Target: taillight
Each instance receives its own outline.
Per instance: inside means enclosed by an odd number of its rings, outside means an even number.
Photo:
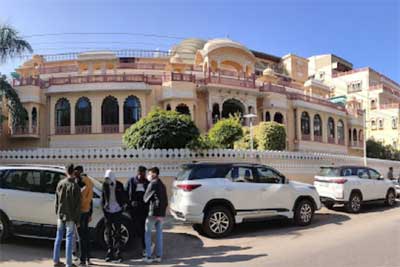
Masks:
[[[200,184],[181,184],[177,185],[178,188],[183,190],[184,191],[189,192],[201,186]]]
[[[347,179],[341,178],[339,179],[335,179],[331,181],[334,183],[339,184],[343,184],[347,182]]]

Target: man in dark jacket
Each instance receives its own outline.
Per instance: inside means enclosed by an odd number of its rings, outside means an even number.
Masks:
[[[120,229],[121,231],[122,214],[123,210],[126,200],[124,188],[122,183],[116,180],[116,176],[111,170],[107,170],[105,174],[105,180],[103,184],[102,195],[102,204],[105,220],[105,225],[107,237],[107,243],[108,249],[105,260],[108,262],[113,261],[118,262],[122,262],[122,258],[120,252],[121,242]]]
[[[76,178],[74,175],[74,166],[71,164],[66,167],[67,177],[58,183],[56,191],[56,196],[55,211],[58,217],[57,224],[57,233],[54,245],[53,257],[54,267],[63,267],[65,264],[60,261],[60,253],[61,243],[66,229],[66,267],[71,267],[75,266],[72,262],[72,247],[75,225],[79,223],[80,215],[80,189],[77,183],[75,182]]]
[[[146,168],[143,166],[139,166],[136,177],[130,178],[127,185],[128,201],[128,209],[134,223],[134,231],[138,237],[140,237],[142,242],[143,256],[145,256],[145,222],[147,217],[148,211],[148,207],[143,198],[146,190],[148,186],[149,182],[146,178]]]
[[[152,255],[152,249],[151,238],[152,230],[155,225],[156,228],[156,256],[154,260],[156,262],[161,262],[163,251],[163,230],[162,230],[164,218],[166,215],[166,209],[168,205],[168,199],[165,185],[164,184],[159,177],[159,169],[156,167],[154,167],[149,170],[148,179],[150,182],[144,195],[144,202],[149,204],[149,212],[146,221],[145,232],[146,256],[143,260],[147,263],[153,262]]]

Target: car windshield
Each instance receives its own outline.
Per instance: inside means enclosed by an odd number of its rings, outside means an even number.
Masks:
[[[181,170],[178,174],[176,178],[176,180],[180,181],[189,180],[189,177],[193,168],[193,166],[183,165]]]
[[[320,176],[331,177],[340,176],[340,169],[336,167],[321,167],[320,171],[318,175]]]

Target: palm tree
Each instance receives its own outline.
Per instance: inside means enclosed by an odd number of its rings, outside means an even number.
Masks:
[[[8,25],[0,25],[0,63],[5,63],[9,59],[19,56],[26,52],[32,53],[33,50],[30,44],[20,36],[17,30],[12,27]],[[6,117],[1,110],[1,100],[6,100],[6,105],[8,109],[10,114],[13,118],[13,125],[19,125],[25,118],[25,113],[24,109],[16,92],[7,80],[5,75],[0,75],[0,125]]]

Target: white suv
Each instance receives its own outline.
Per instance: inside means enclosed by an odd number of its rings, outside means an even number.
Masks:
[[[194,224],[193,228],[201,234],[214,238],[224,237],[232,231],[234,224],[246,221],[260,220],[276,216],[280,217],[293,218],[296,224],[304,226],[311,223],[315,210],[320,209],[321,205],[317,190],[311,185],[289,181],[275,169],[263,165],[240,163],[197,163],[184,165],[173,184],[173,192],[170,209],[172,214],[176,219]]]
[[[39,238],[55,238],[57,224],[57,217],[55,213],[55,192],[58,182],[65,177],[65,171],[64,167],[52,166],[28,165],[7,165],[5,166],[0,166],[0,243],[5,241],[11,235]],[[104,246],[106,235],[105,236],[103,213],[101,206],[101,182],[89,177],[94,184],[94,189],[93,210],[92,219],[89,225],[92,235],[92,239]],[[121,234],[124,245],[126,245],[132,240],[131,225],[131,220],[128,214],[124,214],[121,230]]]
[[[394,206],[396,202],[396,195],[395,184],[393,181],[383,178],[379,172],[371,168],[358,166],[344,166],[338,167],[330,166],[328,167],[321,167],[320,174],[315,177],[314,185],[315,185],[323,203],[327,208],[331,208],[336,204],[344,204],[349,212],[358,213],[361,208],[363,203],[371,201],[384,201],[389,206]]]

